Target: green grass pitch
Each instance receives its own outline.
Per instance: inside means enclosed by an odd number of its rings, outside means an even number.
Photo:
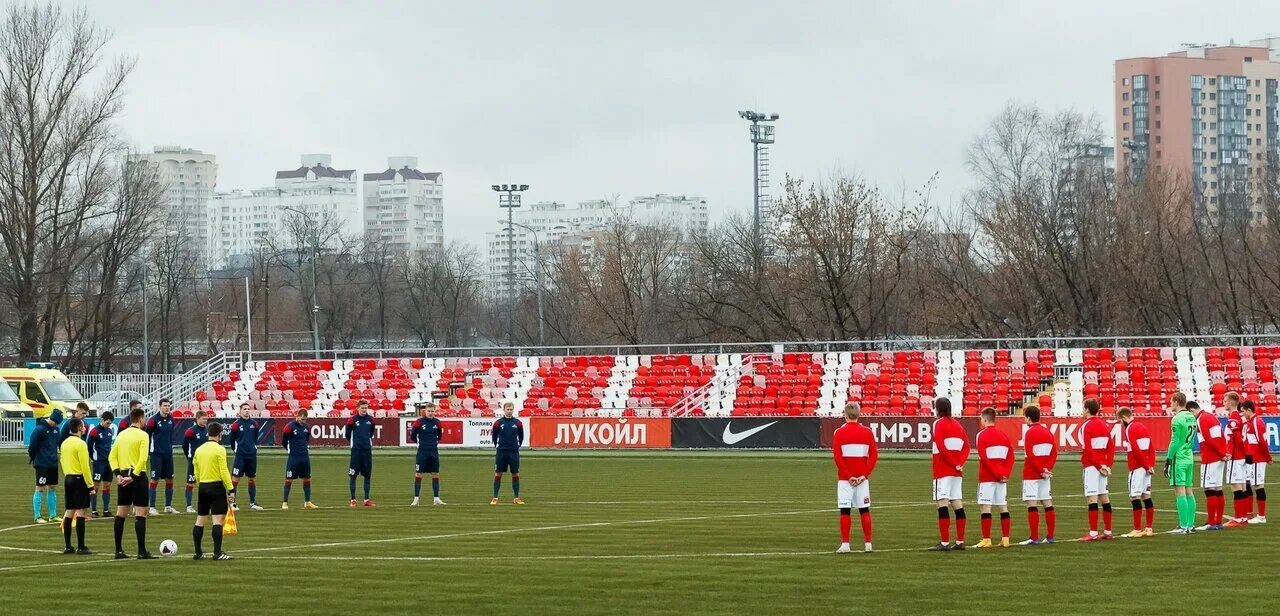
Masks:
[[[537,614],[1035,613],[1040,614],[1154,612],[1276,613],[1280,588],[1272,581],[1280,535],[1275,526],[1102,543],[941,553],[921,551],[936,540],[936,510],[930,502],[928,456],[901,454],[883,458],[872,480],[876,554],[832,554],[838,542],[833,465],[825,452],[527,452],[522,455],[524,507],[512,506],[509,485],[504,485],[501,506],[489,506],[491,453],[447,451],[443,454],[442,495],[448,506],[410,508],[413,457],[409,451],[375,451],[374,509],[348,509],[345,451],[313,454],[315,499],[323,509],[302,511],[300,484],[293,489],[293,510],[279,510],[284,457],[271,452],[261,455],[258,495],[265,512],[239,512],[240,535],[226,539],[233,562],[191,562],[191,515],[163,515],[150,522],[147,536],[154,552],[161,539],[176,539],[180,556],[151,562],[109,560],[113,535],[109,521],[91,521],[87,537],[94,557],[63,556],[57,525],[31,525],[30,495],[33,476],[22,451],[0,452],[0,584],[10,614],[215,612],[270,614],[526,613]],[[1055,485],[1061,539],[1077,538],[1086,528],[1076,460],[1061,460]],[[1175,517],[1169,488],[1157,488],[1157,530],[1171,529]],[[1115,529],[1127,533],[1131,519],[1127,497],[1116,504]],[[1013,504],[1014,541],[1026,538],[1025,508]],[[978,507],[970,501],[969,544],[979,539]],[[977,490],[972,467],[965,486],[968,499]],[[126,527],[125,549],[133,553],[132,523]],[[182,483],[175,484],[175,506],[183,506]],[[855,516],[854,545],[861,544]],[[429,479],[422,488],[429,502]]]

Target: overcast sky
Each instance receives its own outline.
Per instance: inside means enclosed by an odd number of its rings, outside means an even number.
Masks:
[[[751,150],[739,108],[781,113],[772,157],[776,180],[784,173],[821,179],[837,171],[860,174],[885,187],[917,186],[939,173],[935,201],[945,207],[965,191],[964,148],[1008,99],[1098,113],[1109,128],[1112,68],[1115,58],[1166,54],[1183,42],[1242,42],[1280,31],[1280,2],[1250,0],[1013,2],[870,1],[788,2],[545,0],[541,2],[436,1],[200,1],[113,0],[88,4],[92,14],[116,35],[110,52],[136,56],[122,128],[137,148],[174,143],[217,154],[219,191],[270,185],[277,169],[295,168],[301,153],[330,152],[338,168],[382,170],[389,155],[417,155],[422,170],[445,172],[445,236],[479,243],[499,212],[489,184],[515,181],[532,185],[526,200],[580,201],[618,194],[625,198],[658,192],[701,195],[709,201],[713,218],[751,208]]]

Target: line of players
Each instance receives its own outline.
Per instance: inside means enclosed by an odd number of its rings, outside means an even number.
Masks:
[[[1265,437],[1266,428],[1253,403],[1229,391],[1221,412],[1227,420],[1225,431],[1219,418],[1177,392],[1171,398],[1171,435],[1163,470],[1175,492],[1179,524],[1168,534],[1186,534],[1266,522],[1265,473],[1271,458]],[[935,420],[932,427],[932,495],[938,509],[939,542],[928,549],[935,551],[964,550],[967,520],[963,499],[964,466],[970,455],[970,444],[962,424],[952,417],[951,402],[945,397],[934,400]],[[846,423],[834,432],[832,444],[838,479],[837,488],[841,541],[837,553],[849,553],[853,509],[858,508],[866,553],[872,551],[870,478],[878,459],[877,446],[872,430],[858,423],[860,406],[853,402],[845,407]],[[1055,436],[1040,422],[1040,409],[1033,405],[1024,408],[1022,499],[1026,505],[1030,537],[1018,545],[1035,546],[1055,543],[1056,519],[1051,487],[1058,454]],[[992,548],[993,509],[999,508],[1000,547],[1010,547],[1011,524],[1006,491],[1015,466],[1015,449],[1009,436],[996,427],[996,411],[987,407],[980,412],[981,428],[975,439],[979,465],[977,501],[980,507],[982,539],[974,548]],[[1114,539],[1109,484],[1115,452],[1111,423],[1102,418],[1099,401],[1091,398],[1085,401],[1086,418],[1080,427],[1082,477],[1090,531],[1077,541],[1088,542]],[[1133,529],[1121,537],[1136,538],[1153,536],[1155,509],[1150,491],[1156,463],[1155,445],[1145,424],[1135,421],[1131,409],[1121,408],[1117,413],[1127,454],[1128,492],[1132,508]],[[1196,505],[1193,489],[1195,464],[1193,442],[1200,446],[1200,483],[1207,500],[1207,522],[1195,527]],[[1224,473],[1233,490],[1234,508],[1231,518],[1225,517]],[[1043,511],[1046,533],[1040,537],[1040,517]],[[951,517],[955,518],[955,541],[951,539]],[[1257,514],[1252,514],[1256,496]]]
[[[58,410],[35,424],[28,451],[36,476],[33,509],[36,523],[48,523],[56,517],[59,465],[65,476],[67,506],[62,519],[67,554],[91,554],[84,544],[84,518],[99,517],[98,500],[101,496],[102,515],[109,513],[111,488],[116,485],[119,497],[115,517],[116,558],[130,558],[122,549],[123,520],[133,512],[140,559],[152,558],[145,546],[146,518],[157,514],[156,491],[160,480],[166,483],[165,513],[178,513],[172,506],[172,447],[173,419],[168,399],[160,401],[157,414],[144,422],[145,413],[140,402],[131,402],[129,416],[115,424],[113,413],[103,412],[99,425],[86,429],[87,406],[81,406],[65,423]],[[209,422],[205,412],[197,412],[194,424],[185,431],[182,447],[188,463],[186,494],[188,512],[198,514],[193,534],[198,559],[204,523],[213,515],[215,560],[225,560],[221,547],[222,516],[217,503],[227,503],[236,511],[235,496],[241,477],[247,477],[251,510],[263,510],[256,502],[257,446],[262,425],[250,416],[248,404],[243,404],[227,432],[235,457],[222,495],[215,494],[222,475],[212,468],[217,458],[206,445],[212,443],[220,453],[223,467],[227,453],[220,444],[223,425]],[[444,505],[440,492],[438,446],[444,433],[431,402],[416,405],[420,415],[410,427],[409,440],[417,445],[412,506],[419,505],[423,474],[431,475],[434,505]],[[497,505],[503,474],[510,472],[515,505],[524,505],[520,495],[520,449],[524,440],[523,423],[514,416],[514,403],[506,402],[491,431],[496,453],[492,505]],[[359,402],[356,414],[347,420],[343,431],[350,447],[349,479],[350,507],[356,507],[356,477],[363,477],[364,507],[372,507],[371,486],[375,426],[366,401]],[[287,510],[293,481],[303,481],[304,509],[319,508],[311,499],[310,431],[305,410],[299,410],[282,431],[281,443],[287,453],[282,508]],[[71,530],[77,532],[78,548],[71,548]],[[198,506],[192,507],[192,493],[198,487]],[[41,504],[47,504],[49,517],[42,517]],[[201,468],[201,455],[210,463]]]

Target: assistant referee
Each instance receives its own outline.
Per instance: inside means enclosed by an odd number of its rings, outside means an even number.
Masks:
[[[234,500],[235,489],[228,466],[226,449],[219,443],[223,428],[220,423],[213,422],[208,425],[206,442],[196,449],[193,459],[195,478],[198,483],[197,514],[192,533],[195,547],[193,560],[203,560],[202,543],[206,521],[212,515],[213,560],[230,560],[231,556],[222,550],[223,523],[229,508],[229,500]]]

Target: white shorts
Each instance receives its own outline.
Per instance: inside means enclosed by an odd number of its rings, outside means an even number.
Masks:
[[[1027,502],[1038,501],[1049,501],[1052,499],[1051,492],[1051,479],[1044,478],[1031,480],[1024,479],[1022,483],[1022,500]]]
[[[1097,467],[1087,467],[1083,469],[1084,493],[1086,497],[1090,497],[1109,494],[1108,484],[1109,476],[1102,474]]]
[[[1225,465],[1224,460],[1201,465],[1201,485],[1202,489],[1221,489],[1223,486],[1223,481]]]
[[[1152,480],[1152,475],[1147,469],[1137,469],[1129,472],[1128,481],[1128,489],[1130,498],[1135,499],[1151,492]]]
[[[980,505],[1007,506],[1007,483],[1003,482],[981,482],[978,487],[977,502]]]
[[[1233,484],[1244,484],[1249,481],[1253,470],[1251,465],[1247,463],[1244,459],[1233,459],[1228,468],[1228,483]]]
[[[848,481],[838,481],[837,486],[837,507],[840,509],[856,509],[865,508],[870,506],[870,488],[869,479],[856,486],[851,485]]]
[[[933,501],[946,500],[963,500],[963,477],[959,476],[954,476],[933,479]]]
[[[1251,482],[1253,487],[1261,487],[1265,486],[1265,479],[1267,463],[1255,463],[1253,466],[1253,472]]]

